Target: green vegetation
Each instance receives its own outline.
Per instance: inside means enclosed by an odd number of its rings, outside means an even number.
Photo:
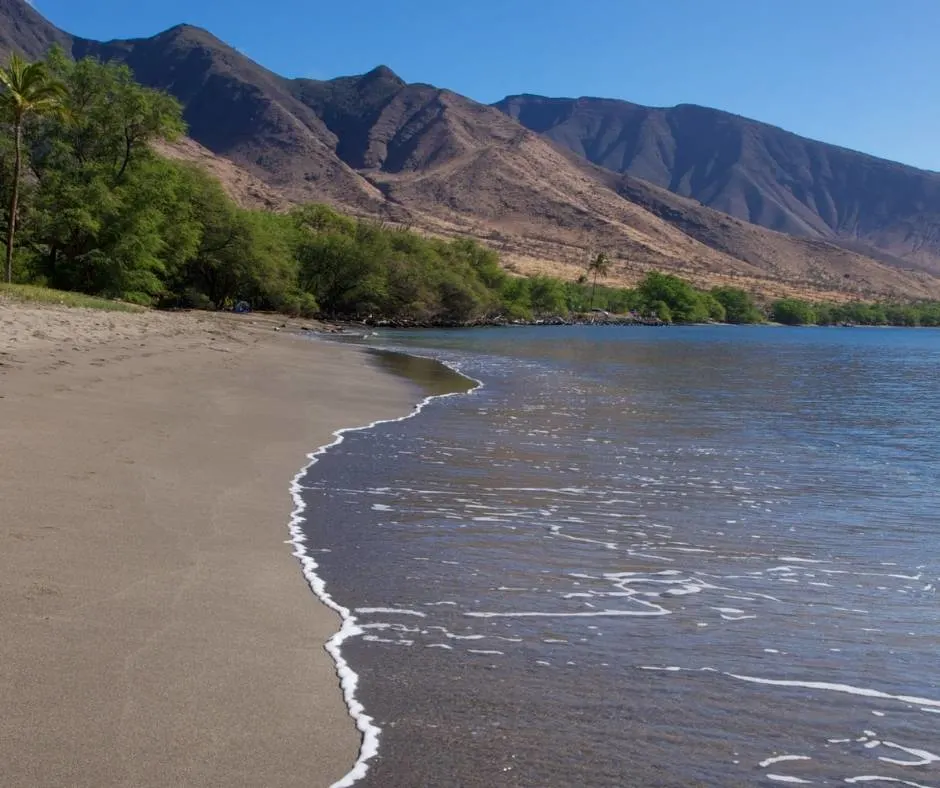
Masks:
[[[632,290],[598,284],[612,270],[608,255],[599,252],[576,283],[543,276],[516,277],[504,270],[496,253],[469,239],[444,240],[345,216],[323,205],[303,205],[284,215],[238,208],[215,179],[196,167],[165,160],[154,153],[150,142],[174,139],[185,131],[180,105],[171,96],[136,84],[128,67],[86,59],[75,63],[56,50],[42,63],[28,64],[14,57],[0,73],[0,205],[6,205],[7,278],[17,283],[0,291],[7,298],[118,309],[146,306],[224,309],[244,301],[252,307],[305,316],[442,325],[563,318],[599,310],[671,323],[719,322],[754,323],[765,321],[765,311],[744,291],[730,286],[704,291],[676,276],[652,271]],[[770,303],[766,313],[774,321],[792,324],[940,325],[940,304],[810,304],[793,298]]]
[[[812,303],[795,299],[782,299],[771,304],[770,313],[772,320],[791,325],[839,325],[933,327],[940,327],[940,302],[930,301],[903,304],[899,303],[869,303],[857,301],[839,304],[827,303]]]
[[[145,311],[144,307],[124,302],[105,299],[74,292],[64,291],[30,285],[0,283],[0,302],[7,301],[34,304],[64,306],[76,308],[84,308],[108,311],[139,312]]]
[[[814,324],[816,320],[816,313],[812,304],[794,298],[786,298],[772,302],[770,310],[770,317],[773,321],[787,325],[801,325]]]
[[[710,294],[725,309],[725,322],[733,324],[750,324],[763,322],[765,318],[751,296],[745,291],[739,288],[725,286],[712,289]]]
[[[610,273],[611,265],[608,257],[605,253],[601,252],[591,261],[587,267],[587,272],[593,275],[591,299],[589,310],[593,309],[598,277],[605,277]]]
[[[5,282],[12,283],[13,255],[19,192],[22,169],[22,135],[24,123],[30,115],[40,116],[60,109],[64,85],[50,76],[43,62],[26,63],[15,52],[10,58],[8,67],[0,69],[0,84],[3,88],[0,98],[0,112],[9,119],[13,138],[14,156],[7,227]]]
[[[704,294],[697,290],[688,282],[676,276],[654,272],[648,275],[640,284],[637,290],[641,306],[656,315],[666,322],[703,322],[709,319],[709,311],[705,301]]]
[[[708,292],[696,288],[689,282],[673,275],[652,272],[646,276],[637,289],[636,309],[641,313],[655,315],[665,322],[691,323],[696,322],[762,322],[763,316],[754,308],[750,312],[747,307],[753,307],[753,303],[745,292],[739,290],[741,303],[740,312],[734,320],[730,320],[725,302],[719,290]]]

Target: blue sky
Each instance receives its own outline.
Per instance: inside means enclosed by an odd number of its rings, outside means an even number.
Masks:
[[[167,0],[133,3],[121,0],[35,0],[34,5],[56,25],[78,35],[100,39],[148,36],[182,21],[202,26],[270,69],[289,76],[324,78],[366,71],[383,62],[406,79],[447,87],[479,101],[492,102],[510,93],[528,92],[559,96],[600,95],[660,106],[695,102],[767,121],[804,135],[940,171],[940,0],[566,0],[474,0],[353,0],[345,2],[314,0]]]

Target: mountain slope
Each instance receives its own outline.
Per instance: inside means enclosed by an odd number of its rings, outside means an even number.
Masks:
[[[507,241],[510,252],[538,242],[555,258],[583,266],[584,250],[598,245],[612,249],[628,275],[662,266],[701,279],[716,275],[755,281],[777,278],[812,289],[928,294],[931,285],[825,243],[812,243],[731,221],[729,217],[633,179],[617,178],[528,132],[499,112],[453,93],[422,84],[409,85],[383,66],[365,75],[323,82],[296,81],[295,95],[310,106],[340,141],[336,153],[381,189],[392,203],[407,207],[413,218],[442,221]]]
[[[732,280],[765,293],[810,292],[870,297],[879,294],[921,297],[940,294],[940,280],[892,267],[892,256],[882,262],[820,242],[811,243],[732,220],[729,216],[593,164],[527,128],[497,108],[485,106],[450,91],[423,84],[407,84],[385,66],[363,75],[325,81],[284,79],[257,64],[202,29],[181,25],[150,38],[99,42],[73,38],[51,26],[19,0],[0,0],[0,28],[14,40],[22,29],[26,48],[60,42],[74,57],[90,56],[127,63],[142,83],[171,92],[181,101],[192,138],[205,148],[184,145],[173,154],[208,164],[207,150],[236,164],[213,166],[240,199],[276,206],[281,202],[252,179],[259,179],[289,200],[325,200],[357,214],[410,225],[435,234],[469,234],[495,246],[522,271],[548,270],[572,278],[582,271],[590,250],[606,249],[617,263],[612,281],[630,283],[652,268],[680,272],[703,284]]]
[[[689,105],[666,108],[652,108],[615,100],[590,98],[558,99],[524,95],[508,97],[496,105],[501,111],[595,164],[616,172],[630,174],[751,223],[800,236],[825,239],[868,253],[873,247],[888,257],[900,258],[908,266],[940,274],[940,175],[798,136],[775,127],[716,110]]]
[[[56,44],[69,51],[72,45],[73,37],[54,26],[31,6],[22,0],[0,0],[0,59],[7,60],[10,54],[15,51],[32,60],[42,57],[50,47]]]
[[[75,57],[90,56],[127,63],[141,83],[170,92],[181,101],[191,136],[205,147],[232,160],[278,187],[307,187],[343,205],[362,207],[381,203],[381,196],[333,154],[337,141],[317,116],[291,95],[289,82],[256,64],[202,29],[180,25],[151,38],[101,43],[77,39],[71,50]]]

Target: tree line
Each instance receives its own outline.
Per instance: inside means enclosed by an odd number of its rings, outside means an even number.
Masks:
[[[789,298],[775,301],[769,306],[769,316],[771,320],[787,325],[842,325],[932,327],[940,327],[940,301],[926,301],[911,303],[873,303],[858,301],[843,303],[814,303],[798,299]]]
[[[6,279],[161,307],[224,309],[239,303],[297,315],[347,319],[379,318],[424,324],[455,324],[491,320],[522,321],[590,312],[635,313],[670,323],[706,322],[755,323],[770,319],[785,323],[839,323],[934,325],[940,324],[940,305],[822,305],[786,299],[761,306],[742,289],[727,287],[703,290],[676,276],[653,272],[633,289],[604,286],[612,266],[606,254],[595,255],[578,281],[568,282],[545,276],[510,276],[494,251],[468,239],[441,240],[372,221],[351,218],[323,205],[303,205],[283,214],[239,208],[225,193],[220,183],[197,166],[167,160],[154,153],[151,142],[176,139],[186,131],[180,105],[172,96],[137,84],[127,66],[88,59],[73,61],[55,49],[44,61],[28,63],[14,55],[0,73],[0,121],[7,133],[0,135],[0,199],[6,210]]]

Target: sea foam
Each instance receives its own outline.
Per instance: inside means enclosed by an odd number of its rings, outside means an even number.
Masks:
[[[341,627],[327,642],[325,647],[334,662],[347,709],[362,737],[358,757],[349,772],[330,788],[347,788],[363,778],[367,774],[370,760],[377,755],[381,730],[359,700],[357,696],[359,677],[343,656],[342,645],[350,638],[363,635],[364,631],[352,611],[335,600],[327,590],[325,581],[318,573],[319,565],[313,556],[314,550],[308,547],[303,528],[307,506],[302,496],[304,488],[302,482],[322,456],[343,442],[346,434],[373,429],[379,425],[404,421],[418,415],[434,400],[473,393],[482,387],[482,382],[462,374],[457,366],[438,361],[468,380],[472,386],[467,390],[425,397],[406,415],[398,418],[377,420],[363,426],[343,428],[332,432],[333,440],[307,455],[307,462],[291,481],[290,492],[294,507],[289,522],[290,544],[311,590],[327,606],[341,617]],[[397,609],[397,613],[410,614]]]

